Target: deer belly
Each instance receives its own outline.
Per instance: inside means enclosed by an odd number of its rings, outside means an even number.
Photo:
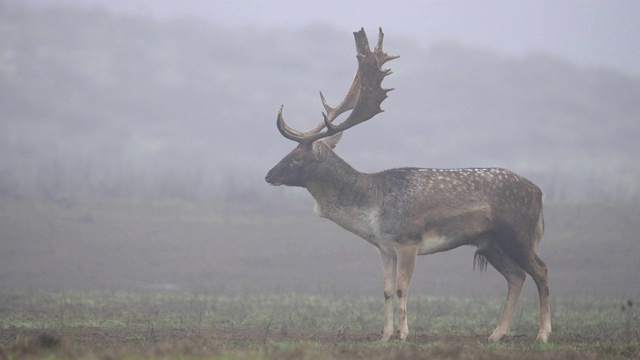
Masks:
[[[461,245],[456,239],[451,238],[444,235],[433,232],[426,232],[422,237],[418,251],[418,255],[424,255],[431,254],[439,252],[446,251],[453,249]]]

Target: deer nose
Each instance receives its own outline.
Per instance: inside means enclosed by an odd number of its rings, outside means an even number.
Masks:
[[[269,171],[265,177],[265,181],[270,184],[276,186],[282,185],[282,182],[277,179],[275,168]]]
[[[271,181],[270,181],[273,175],[273,169],[269,171],[265,177],[265,181],[268,183],[271,183]]]

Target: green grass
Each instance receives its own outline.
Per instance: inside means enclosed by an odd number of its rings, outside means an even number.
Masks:
[[[383,300],[376,298],[292,294],[237,297],[148,292],[97,291],[93,292],[7,292],[0,294],[0,302],[12,310],[0,313],[0,321],[3,327],[42,328],[93,326],[108,328],[120,327],[151,326],[158,328],[203,327],[228,328],[243,326],[330,330],[345,329],[364,331],[377,329],[382,323]],[[416,331],[457,334],[477,333],[482,334],[490,333],[503,305],[502,299],[472,299],[421,297],[412,297],[409,301],[411,327]],[[622,310],[625,301],[597,299],[553,299],[554,334],[580,334],[586,336],[622,337],[637,330],[638,320],[633,309]],[[537,302],[522,298],[514,315],[512,333],[534,333],[538,323]]]
[[[409,301],[411,338],[406,343],[392,342],[381,344],[375,342],[382,323],[382,299],[363,297],[347,297],[289,294],[238,297],[152,292],[95,291],[90,292],[0,292],[0,318],[1,344],[9,355],[18,357],[29,349],[38,349],[33,353],[46,357],[63,357],[72,354],[102,358],[112,356],[127,358],[139,356],[164,358],[207,357],[230,359],[309,358],[388,358],[428,354],[435,358],[448,356],[476,358],[522,355],[526,358],[560,358],[568,356],[600,358],[631,358],[640,356],[640,311],[622,301],[597,299],[554,299],[552,319],[554,331],[549,344],[534,343],[537,332],[537,303],[522,301],[515,314],[511,334],[501,344],[488,344],[485,339],[492,330],[502,305],[502,300],[416,297]],[[62,340],[64,352],[42,345],[42,334]]]

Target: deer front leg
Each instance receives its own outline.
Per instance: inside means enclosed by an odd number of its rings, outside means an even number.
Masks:
[[[379,252],[382,260],[383,270],[384,291],[385,305],[384,321],[381,342],[385,342],[389,340],[393,334],[394,326],[394,304],[396,285],[396,272],[397,262],[396,258],[385,253],[379,248]]]
[[[415,243],[416,244],[397,245],[395,248],[397,260],[396,292],[399,300],[398,321],[398,336],[400,340],[406,340],[409,333],[407,318],[407,300],[410,283],[414,271],[419,244]]]

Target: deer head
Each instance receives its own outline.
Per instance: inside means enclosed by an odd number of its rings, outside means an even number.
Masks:
[[[371,52],[365,31],[362,29],[354,34],[357,52],[358,68],[352,84],[344,100],[337,106],[333,108],[328,105],[321,91],[320,93],[321,101],[325,110],[322,121],[314,128],[306,132],[301,132],[291,128],[285,123],[282,114],[283,106],[279,111],[276,123],[278,129],[283,136],[300,144],[287,155],[266,175],[265,180],[272,185],[305,186],[308,180],[324,166],[331,166],[327,162],[327,158],[333,154],[332,150],[341,138],[342,132],[358,124],[368,120],[384,110],[379,107],[392,89],[384,89],[380,86],[384,78],[392,73],[390,70],[384,70],[380,67],[385,63],[398,57],[387,55],[382,49],[384,33],[380,30],[376,48]],[[350,110],[350,114],[341,124],[333,125],[335,118]]]

